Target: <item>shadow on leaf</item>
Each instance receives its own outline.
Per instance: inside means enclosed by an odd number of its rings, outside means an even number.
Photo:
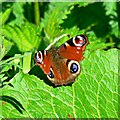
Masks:
[[[22,114],[23,113],[22,110],[25,110],[21,103],[14,98],[9,96],[0,96],[0,100],[2,100],[9,103],[13,106]]]

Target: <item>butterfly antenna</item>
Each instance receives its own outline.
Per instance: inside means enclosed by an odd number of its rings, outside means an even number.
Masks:
[[[67,36],[69,37],[71,35],[68,34],[64,34],[60,36],[59,37],[54,39],[54,41],[44,50],[49,50],[51,47],[52,46],[59,40],[64,37]]]
[[[35,65],[35,63],[30,69],[30,70],[37,65]]]

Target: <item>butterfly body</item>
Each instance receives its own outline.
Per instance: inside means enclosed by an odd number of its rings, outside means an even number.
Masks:
[[[69,82],[74,82],[76,77],[79,75],[81,69],[80,68],[79,62],[84,58],[83,55],[83,51],[84,51],[87,44],[88,44],[87,37],[82,35],[80,37],[80,35],[73,38],[72,38],[62,45],[57,49],[53,47],[50,48],[52,49],[45,51],[47,50],[38,51],[40,52],[36,53],[35,58],[36,65],[39,65],[47,76],[49,80],[57,86],[57,85],[61,85],[71,83]]]

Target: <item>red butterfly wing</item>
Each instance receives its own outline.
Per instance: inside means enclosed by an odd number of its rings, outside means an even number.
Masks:
[[[70,82],[74,82],[76,77],[79,75],[81,68],[80,70],[79,60],[80,62],[83,58],[83,52],[86,48],[87,43],[88,45],[88,40],[86,36],[84,35],[79,35],[75,37],[70,39],[57,50],[53,47],[48,51],[43,50],[36,53],[35,58],[36,65],[40,66],[51,82],[52,82],[56,85],[61,85],[66,84]]]
[[[50,58],[50,53],[46,52],[48,51],[43,50],[38,52],[37,52],[34,59],[35,59],[36,65],[40,66],[46,75],[47,74],[50,72],[50,68],[52,64],[52,62]]]
[[[88,40],[87,36],[83,35],[79,35],[77,36],[73,38],[72,38],[65,43],[61,46],[60,47],[58,50],[58,54],[59,53],[61,57],[66,58],[70,60],[72,60],[81,61],[84,57],[83,56],[83,52],[86,48],[87,43],[88,45]]]

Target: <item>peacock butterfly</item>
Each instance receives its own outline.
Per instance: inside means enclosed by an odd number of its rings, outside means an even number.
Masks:
[[[71,38],[63,44],[57,49],[52,46],[48,51],[48,49],[42,50],[36,53],[34,58],[35,60],[36,65],[40,66],[41,68],[47,76],[50,81],[56,85],[54,86],[60,85],[67,84],[71,82],[74,82],[76,77],[80,74],[81,69],[79,63],[79,62],[83,60],[84,56],[83,57],[83,52],[88,44],[88,39],[86,35],[78,35],[72,38]]]

